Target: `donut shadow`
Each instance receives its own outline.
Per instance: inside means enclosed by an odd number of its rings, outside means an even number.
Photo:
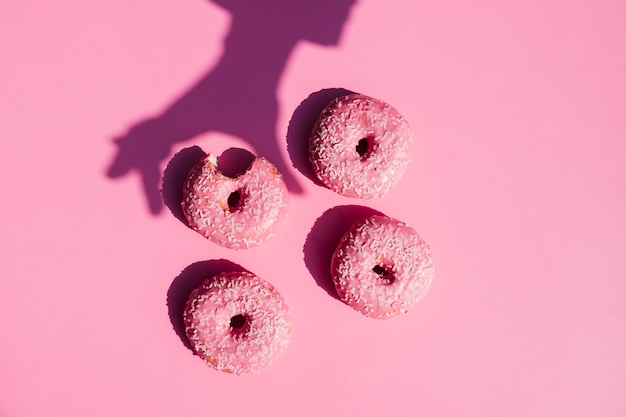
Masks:
[[[167,293],[167,305],[169,318],[173,329],[181,340],[184,346],[193,352],[191,345],[186,335],[183,315],[185,307],[191,293],[207,279],[224,272],[236,271],[241,272],[250,272],[241,266],[228,260],[222,259],[216,259],[196,262],[186,267],[172,282]]]
[[[295,110],[288,125],[287,136],[287,150],[293,166],[306,177],[318,185],[324,186],[316,177],[309,159],[309,153],[308,142],[314,125],[321,112],[331,100],[354,92],[341,88],[327,88],[313,93],[301,102]]]
[[[161,192],[164,205],[168,208],[172,215],[188,227],[189,224],[184,215],[181,206],[183,195],[183,186],[189,172],[194,165],[207,155],[203,151],[199,146],[192,146],[183,149],[174,155],[165,168],[163,175]]]
[[[324,212],[315,222],[306,238],[303,248],[304,261],[307,268],[319,287],[326,291],[332,297],[339,299],[331,276],[330,269],[333,254],[340,240],[355,222],[373,215],[382,215],[382,213],[369,207],[354,205],[343,205],[334,207]]]

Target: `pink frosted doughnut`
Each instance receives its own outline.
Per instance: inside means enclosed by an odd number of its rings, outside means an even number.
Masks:
[[[224,372],[237,374],[248,373],[257,373],[271,364],[274,359],[286,349],[290,338],[289,310],[281,295],[273,286],[249,272],[225,272],[207,280],[191,293],[184,312],[184,319],[187,336],[195,353],[211,367]]]
[[[331,274],[339,296],[343,301],[366,316],[378,318],[388,318],[407,312],[410,307],[426,294],[434,275],[434,266],[429,247],[414,229],[399,221],[385,216],[373,215],[355,223],[340,241],[333,255],[331,266]]]
[[[345,196],[361,198],[370,198],[382,196],[399,182],[409,162],[409,151],[414,137],[408,123],[397,110],[382,101],[359,94],[351,94],[331,101],[321,113],[314,126],[309,142],[309,154],[314,171],[321,182],[334,191]]]
[[[269,161],[261,157],[255,158],[247,171],[235,178],[230,178],[222,174],[217,167],[217,158],[210,153],[192,168],[184,184],[182,206],[183,213],[193,229],[213,242],[231,249],[241,249],[259,245],[272,237],[278,225],[286,214],[288,194],[287,189],[281,174]]]

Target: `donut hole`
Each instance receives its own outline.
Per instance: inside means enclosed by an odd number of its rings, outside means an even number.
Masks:
[[[377,275],[379,279],[383,284],[388,285],[392,284],[395,280],[395,276],[391,270],[390,268],[380,265],[375,265],[372,269],[373,272]]]
[[[373,146],[373,138],[371,137],[362,137],[358,142],[356,146],[356,151],[362,160],[368,158],[371,154]]]
[[[231,317],[230,321],[230,325],[231,329],[236,330],[242,329],[246,326],[247,321],[246,317],[242,314],[238,314],[236,315]]]
[[[231,212],[236,210],[236,209],[240,207],[242,200],[242,194],[240,190],[236,190],[231,193],[230,194],[227,200],[228,207]]]

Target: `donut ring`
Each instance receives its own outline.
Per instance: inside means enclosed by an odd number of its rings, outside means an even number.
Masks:
[[[373,215],[355,223],[341,239],[333,255],[331,266],[331,275],[340,299],[366,316],[377,318],[388,318],[404,313],[426,294],[434,275],[434,266],[429,247],[414,229],[399,221],[385,216]]]
[[[281,295],[273,286],[249,272],[225,272],[207,280],[191,293],[184,312],[184,319],[186,334],[194,352],[210,366],[223,372],[236,374],[249,373],[257,373],[271,364],[274,359],[286,349],[290,338],[289,310]]]
[[[366,199],[384,195],[399,182],[409,162],[409,151],[414,137],[408,123],[398,111],[385,102],[359,94],[351,94],[332,100],[323,110],[316,121],[309,140],[309,155],[315,174],[323,184],[341,195]]]
[[[232,179],[222,174],[217,167],[217,158],[209,153],[191,169],[183,186],[182,210],[191,228],[210,240],[222,246],[233,249],[242,249],[260,245],[272,237],[286,213],[288,195],[287,188],[281,174],[269,161],[261,157],[256,157],[246,172]]]

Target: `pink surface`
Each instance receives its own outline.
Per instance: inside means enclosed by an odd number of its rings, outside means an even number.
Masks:
[[[626,93],[626,3],[619,1],[373,1],[346,2],[220,1],[47,2],[0,2],[0,131],[2,135],[0,225],[0,417],[61,416],[178,416],[186,414],[244,416],[626,416]],[[274,365],[259,375],[239,377],[214,372],[192,354],[179,335],[181,301],[203,273],[226,268],[245,268],[278,287],[291,309],[293,330],[290,346]],[[313,182],[302,151],[307,129],[322,101],[337,93],[332,87],[355,91],[388,101],[408,119],[415,131],[416,146],[403,181],[383,198],[365,202],[339,196]],[[175,208],[180,173],[200,152],[196,147],[217,153],[235,147],[265,156],[283,172],[290,192],[290,210],[275,238],[260,247],[238,252],[216,246],[185,226]],[[437,269],[430,291],[407,315],[385,321],[369,319],[338,301],[327,284],[327,257],[339,231],[362,204],[413,225],[431,246]],[[163,171],[165,206],[159,191]]]

